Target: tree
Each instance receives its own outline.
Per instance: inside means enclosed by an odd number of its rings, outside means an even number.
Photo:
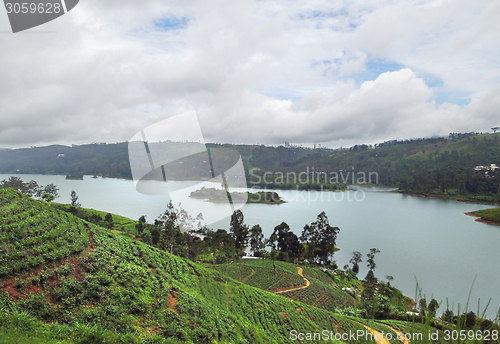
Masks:
[[[388,287],[392,286],[390,284],[394,279],[394,277],[390,275],[387,275],[386,278],[388,281]]]
[[[152,245],[153,244],[152,239],[151,233],[147,232],[145,233],[141,236],[142,241],[147,244],[150,245]]]
[[[372,318],[378,309],[378,305],[375,294],[376,290],[377,280],[374,275],[373,270],[369,270],[365,278],[364,283],[364,288],[361,295],[362,305],[362,309],[363,307],[366,311],[367,320],[368,319]]]
[[[258,224],[253,226],[250,230],[250,246],[253,253],[255,257],[257,257],[261,256],[261,252],[264,248],[263,238],[264,238],[262,231],[262,228]]]
[[[439,303],[433,297],[429,303],[428,308],[428,310],[429,314],[433,317],[435,317],[437,309],[440,307]]]
[[[72,190],[70,195],[71,199],[71,205],[74,207],[81,207],[81,205],[78,201],[78,197],[75,191],[73,190]]]
[[[331,264],[331,259],[335,251],[336,240],[340,230],[338,227],[334,227],[329,224],[328,218],[325,212],[321,212],[317,217],[317,221],[305,226],[301,235],[301,241],[307,245],[309,259],[310,258],[314,259],[325,265]]]
[[[158,228],[156,226],[152,228],[151,228],[150,232],[152,241],[152,243],[155,247],[159,242],[160,236],[160,232]]]
[[[59,190],[55,185],[51,183],[43,188],[42,193],[45,194],[49,194],[53,196],[53,199],[58,198],[59,196],[58,192]]]
[[[476,323],[476,316],[474,312],[472,311],[471,311],[465,315],[465,324],[466,328],[471,329],[473,329]]]
[[[375,264],[374,258],[376,253],[380,253],[380,250],[376,248],[371,248],[370,251],[371,252],[367,254],[368,259],[367,260],[367,266],[369,267],[370,271],[374,271],[376,267],[376,262]]]
[[[236,248],[241,255],[248,242],[249,234],[249,230],[248,225],[244,224],[244,216],[241,210],[237,210],[231,215],[230,226],[230,230],[235,240]]]
[[[454,314],[452,310],[448,309],[447,308],[442,317],[442,321],[443,320],[447,322],[452,323],[454,318]]]
[[[428,309],[426,300],[425,298],[421,298],[418,303],[418,307],[421,315],[425,317],[427,313]]]
[[[376,265],[374,260],[375,254],[381,252],[376,248],[371,248],[369,253],[367,255],[368,259],[367,261],[369,269],[364,281],[364,289],[362,293],[362,306],[366,311],[367,319],[371,318],[374,315],[378,308],[377,298],[376,300],[375,294],[377,283],[377,279],[374,274],[374,272]]]
[[[356,275],[359,271],[359,263],[362,262],[362,255],[359,251],[355,251],[354,253],[353,251],[353,256],[349,262],[349,263],[353,264],[352,270]]]
[[[54,195],[46,193],[45,192],[42,196],[42,200],[47,202],[50,203],[55,199]]]
[[[275,248],[279,251],[278,259],[284,261],[288,261],[291,259],[293,260],[299,256],[301,246],[298,238],[290,229],[289,225],[283,221],[282,223],[275,227],[270,239],[272,239],[273,243],[276,242]]]
[[[113,226],[113,218],[111,213],[107,213],[105,216],[105,219],[106,225],[109,229],[110,228]]]
[[[139,223],[135,225],[135,227],[137,231],[139,236],[142,236],[142,234],[144,230],[146,222],[146,218],[143,214],[139,219],[138,222]]]

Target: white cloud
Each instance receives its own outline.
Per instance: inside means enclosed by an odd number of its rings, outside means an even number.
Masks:
[[[309,1],[305,3],[269,1],[214,2],[192,1],[104,1],[88,0],[81,3],[66,15],[31,31],[54,31],[46,34],[8,34],[8,18],[0,13],[0,119],[0,146],[106,141],[111,142],[127,140],[138,130],[168,116],[191,110],[197,110],[205,134],[209,140],[252,143],[313,142],[328,143],[332,146],[447,133],[453,131],[485,130],[498,124],[495,112],[499,102],[500,63],[498,59],[500,25],[497,20],[500,8],[497,1],[411,1],[401,5],[392,1],[342,2]],[[378,75],[372,80],[358,80],[366,68],[366,62],[375,58],[396,62],[409,68]],[[432,100],[437,93],[462,92],[472,97],[469,105],[435,104]],[[163,18],[185,18],[186,25],[172,30],[156,30],[154,22]],[[444,81],[438,89],[424,83],[424,75]]]

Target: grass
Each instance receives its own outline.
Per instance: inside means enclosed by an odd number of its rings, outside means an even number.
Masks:
[[[468,214],[476,217],[480,217],[481,220],[491,222],[495,224],[499,224],[500,226],[500,208],[494,208],[492,209],[480,210],[468,213]]]
[[[206,267],[212,268],[234,279],[245,283],[254,287],[269,291],[277,290],[279,288],[288,288],[305,284],[304,279],[297,273],[297,269],[293,264],[277,261],[258,259],[260,260],[246,260],[241,262],[230,264],[218,264]]]
[[[114,231],[123,232],[135,236],[137,232],[135,227],[138,222],[129,218],[114,214],[112,214],[113,222],[113,226],[110,228]],[[79,207],[77,211],[83,212],[85,217],[90,217],[94,215],[99,215],[103,220],[108,212],[85,208]],[[68,204],[52,203],[57,208],[62,210],[69,211],[72,206]]]

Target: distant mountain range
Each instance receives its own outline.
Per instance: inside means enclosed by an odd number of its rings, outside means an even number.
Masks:
[[[366,175],[365,181],[381,185],[399,187],[402,192],[474,201],[500,202],[498,172],[491,171],[487,174],[483,171],[474,171],[475,166],[500,165],[500,134],[454,133],[445,138],[425,138],[400,141],[394,140],[375,145],[358,145],[345,149],[312,148],[256,145],[207,144],[207,148],[230,148],[238,151],[241,155],[248,181],[254,183],[268,171],[267,183],[260,181],[261,186],[272,188],[281,188],[276,178],[280,175],[305,173],[309,175],[321,173],[332,177],[336,172],[338,182],[348,184],[362,181],[361,176]],[[131,179],[127,142],[110,144],[91,144],[68,147],[59,145],[18,149],[0,150],[0,173],[39,174],[59,174],[63,175],[80,173],[107,177]],[[182,173],[183,179],[189,178],[190,174]],[[197,170],[193,165],[193,176]],[[294,187],[295,183],[291,183],[287,187]],[[329,178],[327,183],[333,180]]]

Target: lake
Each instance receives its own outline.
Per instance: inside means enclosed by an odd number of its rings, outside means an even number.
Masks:
[[[295,233],[299,236],[305,224],[315,221],[318,214],[325,210],[331,225],[341,228],[336,245],[341,249],[333,256],[340,268],[349,262],[353,251],[361,251],[365,260],[370,248],[375,247],[381,251],[376,257],[377,267],[374,274],[384,281],[387,274],[394,277],[392,284],[402,290],[405,295],[415,298],[416,279],[428,301],[433,297],[442,302],[438,315],[446,309],[446,297],[456,313],[459,302],[463,311],[473,280],[477,276],[471,295],[469,310],[477,312],[479,298],[481,313],[489,299],[492,299],[486,315],[493,319],[500,304],[500,277],[498,266],[500,259],[500,227],[475,222],[473,217],[465,216],[465,212],[493,207],[447,200],[434,199],[384,192],[384,188],[363,188],[341,192],[276,191],[288,202],[280,205],[256,204],[246,204],[241,209],[248,225],[260,224],[267,238],[272,232],[274,227],[283,221],[287,222]],[[58,186],[60,197],[55,202],[70,203],[70,192],[75,190],[83,207],[107,211],[135,219],[144,214],[150,223],[163,212],[169,200],[168,196],[150,196],[137,193],[132,180],[93,178],[86,176],[83,180],[66,180],[64,176],[32,175],[19,175],[24,181],[35,180],[41,185],[52,183]],[[175,204],[179,202],[195,216],[201,211],[207,223],[212,223],[209,227],[228,229],[230,209],[228,204],[216,204],[188,198],[189,192],[201,187],[190,182],[170,182],[169,186],[187,191],[175,197]],[[359,277],[363,279],[367,270],[363,261]],[[165,188],[164,183],[151,181],[158,188]],[[202,183],[208,187],[218,186],[210,183]],[[6,179],[10,175],[0,175],[0,179]]]

